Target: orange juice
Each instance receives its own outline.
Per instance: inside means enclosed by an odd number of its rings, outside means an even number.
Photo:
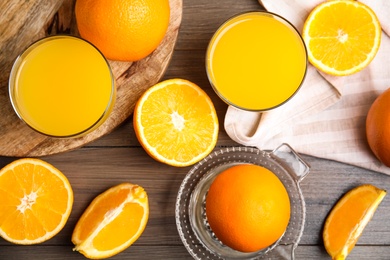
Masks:
[[[211,84],[218,95],[226,102],[239,108],[246,110],[260,111],[274,108],[285,102],[297,92],[306,74],[307,60],[306,48],[300,35],[290,23],[280,16],[271,13],[259,11],[241,14],[234,17],[225,22],[217,31],[212,38],[208,47],[206,58],[206,69]]]
[[[96,128],[106,119],[113,105],[115,98],[115,86],[113,76],[109,64],[100,52],[91,44],[79,38],[70,36],[51,36],[43,39],[33,44],[16,60],[12,69],[9,84],[9,88],[12,105],[20,118],[32,128],[41,133],[55,137],[70,137],[82,135]]]

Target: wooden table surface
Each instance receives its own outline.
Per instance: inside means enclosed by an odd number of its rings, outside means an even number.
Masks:
[[[86,207],[95,196],[112,186],[124,182],[132,182],[143,186],[149,194],[150,218],[144,233],[132,246],[111,259],[192,259],[181,241],[176,228],[175,217],[175,203],[178,190],[185,175],[191,167],[177,168],[161,164],[150,158],[138,143],[132,127],[132,116],[111,133],[81,148],[59,154],[41,157],[61,170],[69,179],[74,191],[74,203],[71,215],[65,227],[57,236],[42,244],[33,246],[17,246],[0,239],[0,259],[85,259],[81,254],[72,251],[71,235],[76,222]],[[195,82],[209,94],[215,104],[220,120],[220,132],[216,150],[222,147],[238,145],[229,138],[223,128],[224,115],[227,107],[216,95],[208,82],[204,67],[204,61],[207,44],[213,33],[224,20],[237,13],[263,8],[254,0],[221,0],[217,1],[201,0],[186,0],[183,4],[183,19],[173,57],[163,79],[179,77]],[[330,259],[324,248],[322,238],[322,227],[327,214],[336,201],[348,190],[362,183],[370,183],[384,189],[390,190],[390,181],[389,176],[344,164],[303,155],[304,159],[311,165],[311,171],[301,184],[307,207],[306,225],[299,245],[295,254],[297,259]],[[385,197],[348,259],[390,259],[390,197]],[[0,157],[0,168],[17,158]]]

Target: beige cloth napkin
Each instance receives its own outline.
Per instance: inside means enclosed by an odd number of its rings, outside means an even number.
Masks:
[[[225,130],[232,139],[244,145],[255,146],[264,150],[273,149],[282,143],[289,143],[297,152],[321,158],[329,159],[384,173],[390,175],[390,169],[379,162],[372,153],[367,143],[365,133],[365,121],[368,110],[375,98],[386,89],[390,87],[390,0],[361,0],[375,11],[380,21],[383,30],[380,48],[376,56],[367,68],[351,76],[337,77],[326,75],[317,71],[313,66],[309,65],[306,78],[300,90],[290,101],[278,108],[264,113],[243,111],[229,106],[225,118]],[[269,11],[282,15],[295,25],[301,33],[303,24],[308,14],[315,6],[324,1],[316,0],[258,0]]]

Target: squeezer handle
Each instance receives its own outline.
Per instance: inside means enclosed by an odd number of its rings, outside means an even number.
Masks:
[[[310,169],[310,165],[304,161],[304,159],[289,145],[285,143],[283,143],[278,147],[273,150],[272,153],[274,155],[282,161],[291,169],[293,174],[295,175],[294,177],[296,178],[297,182],[299,182],[309,173]]]

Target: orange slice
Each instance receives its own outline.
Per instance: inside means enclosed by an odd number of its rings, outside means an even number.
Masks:
[[[191,165],[199,161],[208,155],[215,146],[217,141],[219,128],[217,115],[213,103],[206,93],[200,87],[189,81],[181,79],[171,79],[159,83],[147,90],[139,100],[136,105],[134,113],[134,127],[137,138],[145,150],[150,156],[158,161],[174,166],[182,167]]]
[[[70,184],[68,180],[60,171],[50,164],[38,159],[25,158],[17,160],[9,164],[0,170],[0,236],[13,243],[20,244],[35,244],[43,242],[55,236],[65,225],[71,212],[73,203],[73,192]]]
[[[373,216],[377,208],[385,196],[386,195],[386,191],[369,184],[363,184],[351,190],[342,197],[333,208],[326,220],[323,232],[323,238],[325,247],[329,255],[334,259],[345,259],[350,252],[354,247],[366,226]]]
[[[94,199],[82,215],[76,225],[72,235],[72,241],[75,245],[74,251],[78,251],[88,258],[95,259],[101,259],[113,256],[123,251],[135,242],[143,232],[146,226],[149,215],[149,207],[147,194],[143,188],[137,185],[127,183],[123,183],[109,189],[98,196]]]
[[[307,46],[309,61],[318,69],[328,74],[341,76],[355,73],[363,69],[373,60],[379,48],[381,37],[381,27],[376,15],[369,7],[358,1],[344,0],[334,0],[330,1],[325,1],[312,10],[304,24],[302,36]]]

